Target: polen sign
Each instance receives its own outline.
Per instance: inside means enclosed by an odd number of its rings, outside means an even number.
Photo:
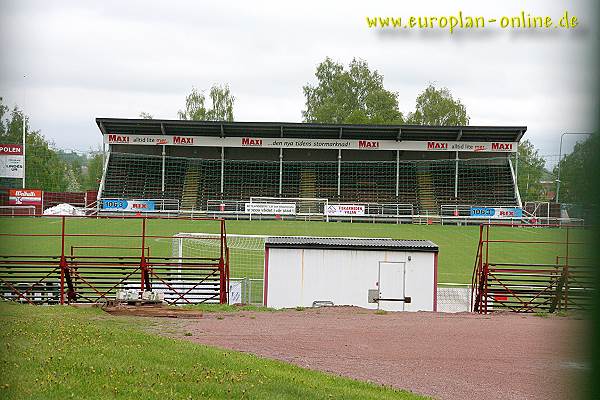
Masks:
[[[9,189],[9,205],[42,205],[42,190],[32,189]]]
[[[340,149],[374,151],[382,150],[423,151],[431,152],[436,151],[491,152],[511,153],[516,151],[517,142],[477,142],[455,141],[411,141],[377,140],[333,139],[270,138],[254,137],[216,137],[172,135],[128,135],[108,134],[104,136],[104,143],[115,145],[157,145],[180,146],[225,147],[238,148],[272,148],[317,149]]]
[[[23,149],[22,145],[10,144],[0,144],[0,177],[7,178],[23,178],[24,160]]]
[[[327,215],[332,216],[361,216],[365,215],[365,205],[343,204],[332,204],[327,207]]]

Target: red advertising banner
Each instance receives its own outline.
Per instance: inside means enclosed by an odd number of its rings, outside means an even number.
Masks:
[[[42,205],[42,190],[32,189],[9,189],[9,205]]]
[[[23,149],[22,145],[16,144],[0,144],[0,155],[23,155]]]

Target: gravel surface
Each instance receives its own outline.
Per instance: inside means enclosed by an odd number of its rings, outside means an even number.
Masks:
[[[577,383],[585,373],[588,364],[583,350],[587,326],[585,321],[570,317],[545,317],[507,313],[488,316],[467,313],[451,314],[421,312],[376,314],[372,311],[353,307],[325,307],[327,308],[272,312],[208,313],[200,320],[182,322],[181,331],[176,336],[199,343],[255,354],[296,364],[300,366],[408,390],[442,399],[572,399],[580,387]],[[192,336],[183,336],[186,331]]]

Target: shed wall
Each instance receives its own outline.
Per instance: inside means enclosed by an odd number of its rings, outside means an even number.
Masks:
[[[266,306],[277,308],[284,308],[300,306],[310,307],[314,301],[331,301],[336,305],[352,305],[375,310],[378,304],[368,302],[368,290],[377,288],[380,261],[405,263],[405,296],[411,296],[412,303],[404,305],[404,311],[434,311],[435,278],[434,265],[435,253],[396,251],[381,251],[269,248],[265,267],[267,280]],[[382,303],[379,308],[386,309],[386,304]],[[411,261],[407,261],[410,255]]]

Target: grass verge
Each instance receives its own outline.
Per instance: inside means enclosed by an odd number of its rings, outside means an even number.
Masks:
[[[299,398],[322,399],[422,399],[423,397],[405,392],[304,369],[284,363],[245,354],[217,349],[147,333],[139,329],[144,320],[110,316],[95,308],[47,307],[0,303],[0,399],[89,399],[93,398],[112,399],[196,399],[201,398],[276,399]]]

